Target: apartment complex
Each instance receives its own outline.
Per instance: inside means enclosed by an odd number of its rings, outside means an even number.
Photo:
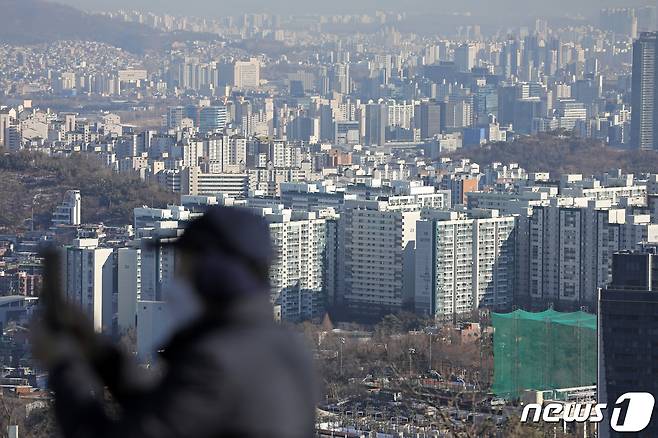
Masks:
[[[342,289],[338,298],[350,311],[371,314],[400,311],[404,305],[411,303],[413,292],[413,257],[415,246],[416,223],[420,218],[420,208],[415,204],[391,205],[390,201],[368,200],[346,200],[341,214],[339,235],[341,240],[340,268],[343,270],[339,274],[342,281]]]
[[[72,245],[62,248],[63,287],[66,297],[71,301],[79,305],[82,310],[91,318],[94,328],[97,332],[106,331],[112,331],[114,313],[113,292],[115,288],[115,262],[112,248],[98,248],[98,239],[76,239]]]
[[[416,313],[444,320],[455,319],[458,315],[467,314],[481,307],[499,311],[508,310],[512,305],[515,293],[516,255],[516,218],[511,216],[498,216],[497,211],[478,210],[466,214],[455,212],[433,212],[417,223],[417,234],[415,260],[415,309]]]
[[[302,321],[320,317],[324,314],[329,298],[333,299],[336,280],[336,222],[334,217],[322,217],[314,212],[297,212],[282,208],[258,208],[254,209],[265,218],[269,224],[275,255],[275,261],[271,269],[270,281],[271,285],[271,300],[275,307],[275,313],[281,320],[292,321]]]

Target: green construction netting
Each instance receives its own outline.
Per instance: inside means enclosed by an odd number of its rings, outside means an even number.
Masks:
[[[562,313],[551,310],[535,313],[519,310],[506,314],[493,314],[494,340],[494,377],[493,392],[498,396],[510,399],[520,397],[524,390],[545,390],[593,385],[596,383],[597,365],[596,316],[582,312]]]

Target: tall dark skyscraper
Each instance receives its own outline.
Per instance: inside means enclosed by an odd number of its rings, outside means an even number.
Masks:
[[[364,143],[367,145],[384,145],[385,141],[385,133],[387,121],[387,109],[385,105],[372,103],[373,104],[367,104],[365,108],[365,132]]]
[[[519,97],[519,92],[516,86],[504,86],[497,89],[498,97],[498,119],[501,124],[512,124],[514,121],[514,108],[516,101]]]
[[[644,32],[635,42],[633,48],[632,98],[632,110],[631,143],[634,148],[658,150],[658,95],[658,32]]]
[[[598,401],[612,406],[621,395],[630,392],[650,392],[658,399],[658,354],[656,348],[658,342],[658,248],[652,246],[641,252],[615,254],[613,258],[612,281],[608,288],[599,291],[598,312]],[[658,435],[658,413],[655,406],[651,424],[639,436],[653,437]],[[599,427],[599,437],[624,436],[611,430],[602,423]]]
[[[323,104],[319,106],[320,130],[320,136],[321,140],[334,140],[334,131],[335,131],[333,119],[333,112],[331,106],[327,104]]]
[[[430,138],[441,133],[442,126],[441,125],[441,105],[436,102],[423,102],[418,108],[418,126],[420,129],[420,134],[422,139]]]

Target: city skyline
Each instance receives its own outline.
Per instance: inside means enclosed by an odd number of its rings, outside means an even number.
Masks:
[[[635,7],[651,5],[656,6],[655,2],[648,0],[628,0],[621,2],[617,0],[590,0],[580,1],[556,0],[549,3],[538,0],[525,1],[519,0],[501,0],[493,3],[481,0],[465,0],[456,5],[448,1],[412,0],[404,3],[404,8],[395,0],[361,0],[354,2],[343,0],[328,2],[321,0],[302,1],[298,0],[288,0],[274,4],[265,0],[247,0],[239,3],[231,2],[216,2],[209,0],[192,0],[183,4],[169,0],[162,1],[150,0],[129,1],[125,0],[117,0],[112,3],[112,9],[138,9],[148,12],[162,12],[183,15],[201,16],[208,15],[217,18],[228,14],[232,15],[244,13],[274,13],[284,15],[323,14],[344,14],[365,13],[380,10],[406,13],[413,16],[429,14],[446,15],[469,12],[473,17],[486,20],[490,18],[520,17],[529,18],[547,17],[549,18],[564,17],[574,13],[583,15],[588,18],[596,18],[600,8],[618,8]],[[67,4],[91,11],[97,10],[108,11],[108,3],[98,0],[60,0],[60,3]]]
[[[0,423],[47,435],[54,417],[67,424],[61,409],[51,414],[51,401],[66,399],[68,387],[84,388],[70,379],[53,392],[45,383],[59,380],[53,366],[24,335],[40,335],[30,316],[43,309],[50,318],[53,304],[67,305],[93,331],[123,348],[148,373],[171,354],[169,339],[195,343],[194,329],[237,322],[247,334],[235,344],[255,349],[244,360],[233,347],[201,348],[213,355],[181,354],[180,364],[196,369],[194,394],[213,394],[221,380],[205,372],[229,359],[241,369],[234,399],[272,394],[271,406],[251,402],[235,409],[258,416],[235,429],[259,427],[263,413],[275,413],[285,394],[260,352],[279,359],[289,345],[252,343],[249,333],[297,332],[313,361],[298,368],[302,375],[316,366],[327,390],[319,399],[305,400],[293,411],[307,410],[316,436],[439,436],[553,436],[555,424],[525,424],[530,409],[541,409],[541,403],[606,403],[611,407],[625,391],[656,391],[658,329],[658,137],[658,14],[654,0],[524,2],[520,0],[447,2],[374,0],[361,1],[209,2],[64,0],[72,6],[38,0],[0,0],[0,372],[4,403],[14,403],[21,412],[0,411]],[[199,412],[213,413],[215,398],[192,403],[182,417],[191,423]],[[590,436],[597,426],[565,422],[560,436]],[[137,402],[102,420],[110,424],[142,411]],[[297,372],[287,380],[291,387],[309,387]],[[607,416],[598,437],[619,426]],[[69,426],[87,421],[76,413]],[[658,430],[658,413],[649,430]]]

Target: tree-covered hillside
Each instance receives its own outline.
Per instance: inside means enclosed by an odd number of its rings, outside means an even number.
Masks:
[[[490,144],[480,148],[469,148],[461,150],[450,156],[454,158],[469,158],[481,165],[486,165],[493,162],[516,163],[529,171],[549,171],[553,173],[581,173],[587,175],[597,174],[610,170],[620,168],[629,173],[658,173],[658,153],[653,151],[623,150],[607,147],[599,141],[554,134],[541,134],[533,137],[525,137],[511,143],[498,143]]]
[[[82,220],[87,223],[103,223],[107,225],[124,225],[131,222],[133,208],[144,205],[155,206],[163,206],[177,201],[177,196],[164,190],[158,186],[144,182],[137,177],[114,173],[93,159],[79,155],[69,157],[53,158],[40,153],[23,152],[14,154],[3,153],[0,157],[0,232],[13,232],[29,229],[32,207],[35,207],[35,228],[39,229],[50,226],[51,215],[56,205],[62,202],[64,194],[67,190],[76,189],[81,191],[82,199]]]

